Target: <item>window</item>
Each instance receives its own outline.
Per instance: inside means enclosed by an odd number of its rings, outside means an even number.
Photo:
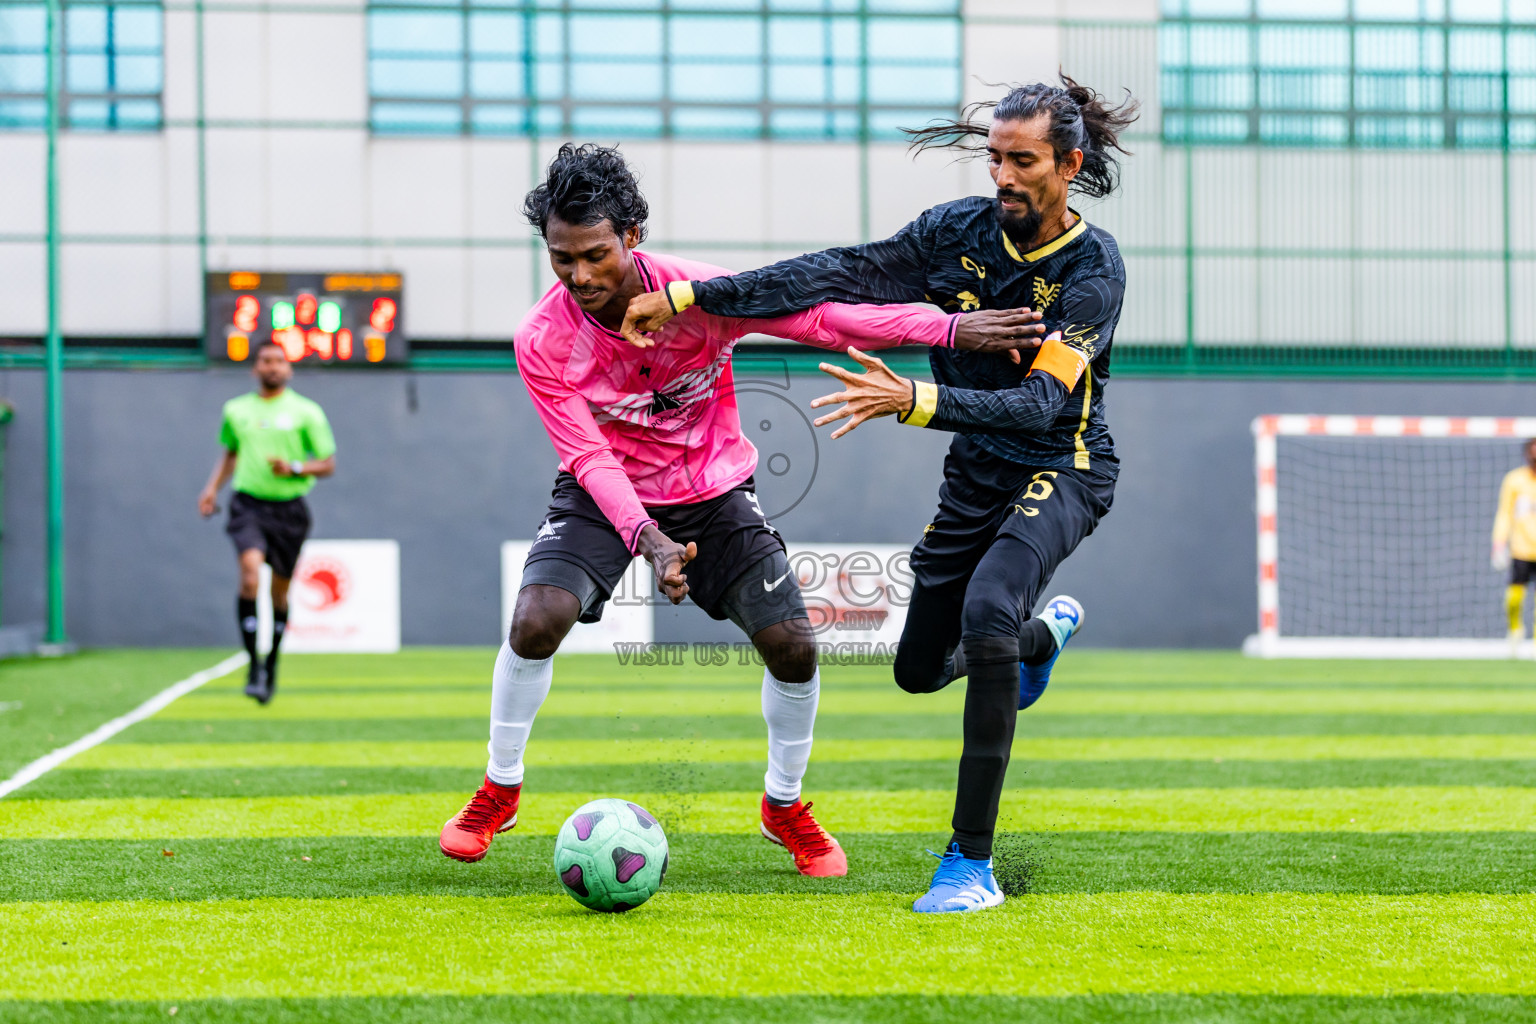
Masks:
[[[372,124],[376,132],[403,132],[843,139],[896,137],[896,128],[954,114],[961,99],[959,0],[512,0],[480,7],[469,1],[435,4],[421,0],[374,0],[369,10],[368,42]]]
[[[63,64],[60,123],[68,128],[95,130],[157,129],[160,125],[163,72],[162,10],[158,3],[65,2],[62,29]],[[38,129],[46,126],[47,60],[46,9],[43,3],[7,3],[0,6],[0,129]]]
[[[1338,146],[1536,148],[1536,3],[1531,0],[1165,0],[1160,45],[1163,133],[1168,141]]]

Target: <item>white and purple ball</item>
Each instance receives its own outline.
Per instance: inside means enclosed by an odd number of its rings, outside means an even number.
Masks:
[[[638,804],[610,797],[586,803],[567,819],[556,837],[554,867],[565,891],[585,907],[604,912],[623,912],[643,904],[660,888],[668,866],[668,843],[658,820]]]

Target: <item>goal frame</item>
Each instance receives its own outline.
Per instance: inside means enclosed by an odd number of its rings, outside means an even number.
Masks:
[[[1256,416],[1251,425],[1255,443],[1258,615],[1258,632],[1245,640],[1243,653],[1256,657],[1401,659],[1507,659],[1510,655],[1507,640],[1468,638],[1287,637],[1281,632],[1279,542],[1277,458],[1279,437],[1328,437],[1514,439],[1536,436],[1536,417],[1275,414]]]

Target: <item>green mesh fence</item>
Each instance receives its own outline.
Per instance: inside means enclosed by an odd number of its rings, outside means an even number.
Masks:
[[[390,133],[535,137],[545,146],[595,109],[606,134],[642,147],[671,138],[811,146],[817,137],[856,146],[862,226],[881,193],[874,169],[899,150],[890,130],[905,114],[916,123],[937,109],[902,92],[901,80],[932,81],[953,102],[956,72],[970,73],[964,47],[991,33],[1021,32],[1075,77],[1112,96],[1127,89],[1143,103],[1119,195],[1078,208],[1120,238],[1131,279],[1115,350],[1121,374],[1528,377],[1536,375],[1536,28],[1505,11],[1491,22],[1367,18],[1341,2],[1342,17],[1266,21],[1244,0],[1187,10],[1170,0],[1159,22],[1040,21],[1002,15],[961,20],[954,0],[736,0],[604,4],[579,0],[442,4],[380,3],[393,35],[379,31],[367,5],[290,3],[280,7],[290,26],[312,19],[355,19],[374,121],[381,103],[394,103]],[[209,133],[283,133],[317,149],[333,130],[385,133],[384,125],[317,114],[313,119],[206,116],[205,96],[238,88],[237,70],[203,59],[205,42],[279,9],[263,3],[201,4],[177,0],[154,7],[176,32],[146,30],[143,4],[68,4],[66,93],[85,103],[64,119],[76,129],[162,133],[186,164],[179,180],[199,195],[199,223],[159,233],[95,233],[67,214],[63,247],[149,245],[198,256],[190,271],[209,263],[210,203],[231,195],[230,168],[207,158]],[[42,4],[0,0],[0,133],[26,132],[36,112],[34,22]],[[651,246],[746,268],[784,253],[860,240],[836,236],[769,241],[734,237],[725,216],[717,239],[652,237]],[[72,337],[69,365],[201,366],[193,338],[107,344]],[[535,239],[525,232],[500,236],[442,234],[390,237],[390,248],[528,253],[531,276],[517,301],[528,301],[550,282]],[[629,65],[656,88],[664,116],[651,117],[640,102],[576,102],[581,74]],[[158,84],[196,93],[195,116],[183,116],[158,93],[146,60],[164,40],[199,48],[195,80]],[[417,369],[511,369],[511,355],[503,346],[442,341],[413,356]],[[656,47],[632,60],[574,41],[573,32],[607,18],[656,36]],[[223,243],[313,250],[319,261],[381,240],[287,233],[223,237]],[[744,17],[759,26],[737,40],[750,74],[703,56],[695,22],[711,19],[740,36]],[[0,345],[3,367],[41,363],[30,338]],[[416,60],[448,98],[410,100]],[[810,68],[817,80],[798,94],[775,92],[775,75],[804,78]],[[43,244],[39,231],[0,229],[0,246]],[[541,74],[550,82],[550,129],[538,104]],[[452,29],[440,41],[428,37],[438,21]],[[414,123],[400,111],[438,109]],[[815,365],[809,355],[789,359],[794,370]],[[935,40],[932,53],[915,47],[925,32]],[[421,30],[397,31],[419,12]],[[541,44],[541,23],[561,31]],[[517,117],[476,113],[516,109]]]

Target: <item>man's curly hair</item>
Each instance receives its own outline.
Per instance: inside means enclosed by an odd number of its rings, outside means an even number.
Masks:
[[[645,239],[648,206],[636,180],[617,148],[586,144],[564,143],[549,165],[545,180],[526,195],[522,214],[546,238],[549,218],[553,214],[568,223],[589,227],[607,219],[621,238],[631,226],[638,226],[641,240]]]

